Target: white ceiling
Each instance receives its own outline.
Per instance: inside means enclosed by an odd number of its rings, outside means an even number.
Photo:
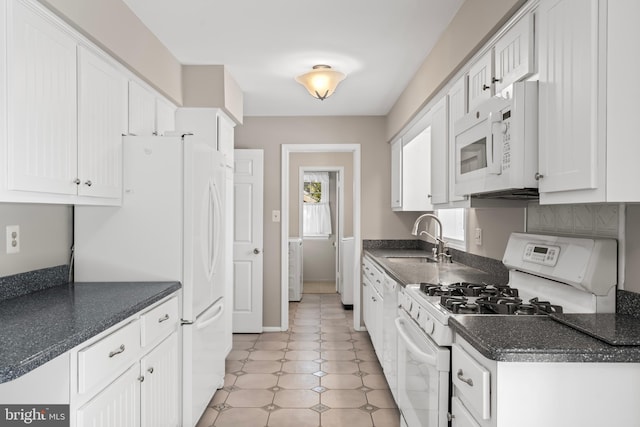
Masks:
[[[123,0],[182,64],[225,64],[244,93],[244,116],[359,115],[386,115],[462,4],[461,0],[267,0]],[[307,71],[315,64],[327,64],[347,75],[334,94],[324,101],[315,100],[293,78]]]

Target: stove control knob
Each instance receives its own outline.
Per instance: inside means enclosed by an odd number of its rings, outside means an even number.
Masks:
[[[427,319],[424,323],[424,331],[428,334],[432,334],[434,330],[434,325],[435,327],[433,320],[429,319]]]

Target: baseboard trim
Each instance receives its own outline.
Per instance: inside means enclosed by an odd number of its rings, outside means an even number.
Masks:
[[[273,327],[263,327],[262,331],[265,332],[281,332],[287,330],[285,329],[283,330],[281,327],[277,326]]]

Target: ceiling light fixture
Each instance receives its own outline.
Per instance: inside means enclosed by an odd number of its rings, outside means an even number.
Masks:
[[[311,95],[319,100],[323,100],[332,95],[334,92],[338,84],[345,78],[344,74],[331,68],[329,65],[315,65],[312,70],[300,76],[296,77],[296,81],[304,86]]]

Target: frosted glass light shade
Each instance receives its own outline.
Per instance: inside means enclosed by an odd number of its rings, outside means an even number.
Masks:
[[[296,81],[303,85],[312,96],[318,99],[323,100],[332,95],[340,82],[345,78],[344,74],[338,71],[334,70],[328,65],[315,65],[312,70],[300,76],[296,77]]]

